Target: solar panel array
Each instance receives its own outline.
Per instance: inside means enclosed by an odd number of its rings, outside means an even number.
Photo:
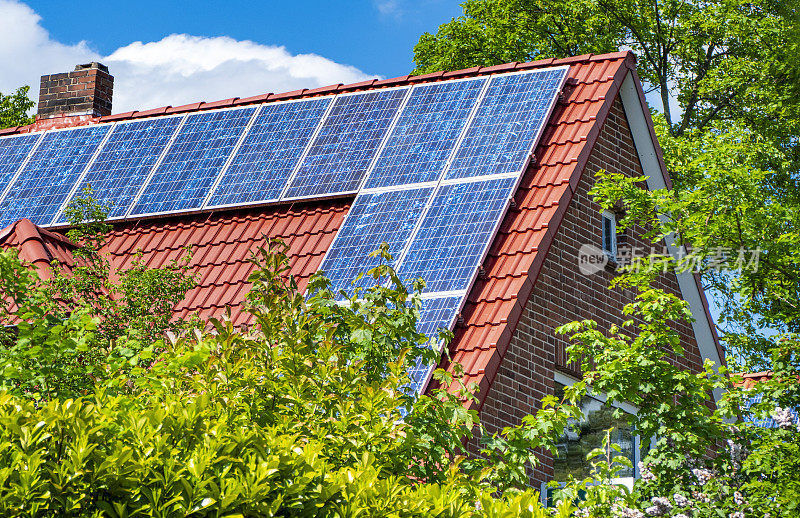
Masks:
[[[451,82],[435,83],[413,88],[367,175],[366,179],[320,267],[331,280],[334,289],[343,293],[376,282],[370,278],[355,279],[356,275],[376,266],[378,259],[365,257],[384,241],[395,259],[393,265],[403,281],[422,277],[426,282],[424,303],[418,327],[431,337],[438,327],[450,328],[476,276],[523,172],[548,119],[566,75],[566,69],[561,68]],[[433,367],[417,364],[410,371],[413,390],[423,391]]]
[[[460,309],[554,105],[566,77],[567,67],[559,67],[240,107],[0,138],[0,229],[25,216],[41,226],[65,224],[64,207],[88,187],[93,197],[108,207],[110,220],[348,194],[358,194],[321,266],[338,291],[367,286],[375,281],[365,277],[353,284],[355,276],[378,264],[368,254],[387,242],[402,279],[422,277],[426,282],[420,328],[432,336],[438,326],[450,327]],[[415,389],[422,390],[431,372],[419,365],[412,373]]]

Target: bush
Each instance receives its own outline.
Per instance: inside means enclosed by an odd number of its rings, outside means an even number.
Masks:
[[[437,373],[444,387],[433,395],[416,398],[406,392],[408,364],[416,357],[432,358],[427,338],[414,330],[420,307],[420,291],[409,294],[400,283],[355,294],[348,304],[338,304],[324,277],[311,281],[315,295],[306,300],[288,276],[283,244],[274,243],[270,250],[261,250],[247,303],[253,324],[247,329],[234,328],[229,319],[210,320],[208,332],[195,329],[143,347],[131,358],[131,369],[117,371],[80,398],[41,397],[17,388],[0,393],[0,513],[4,516],[473,516],[547,516],[535,491],[498,486],[498,472],[487,463],[464,461],[462,439],[472,428],[476,416],[463,408],[457,395],[447,392],[459,382]],[[90,336],[101,323],[85,315],[71,325],[70,336]],[[56,332],[49,315],[30,315],[25,325]],[[398,279],[384,263],[369,275]]]

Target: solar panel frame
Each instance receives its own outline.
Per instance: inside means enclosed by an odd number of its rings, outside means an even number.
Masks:
[[[21,167],[0,200],[0,227],[4,226],[23,217],[42,227],[49,227],[53,218],[74,186],[106,138],[113,124],[99,124],[49,130],[42,132],[42,136]],[[36,214],[28,210],[25,214],[18,213],[24,209],[28,209],[32,207],[19,207],[9,208],[7,204],[10,196],[18,187],[26,190],[46,188],[47,195],[42,197],[51,201],[34,205],[44,209]],[[58,154],[68,148],[64,145],[58,146],[58,142],[54,143],[50,149],[43,151],[42,147],[49,138],[56,140],[58,136],[70,132],[77,133],[87,133],[86,141],[79,147],[87,147],[77,158],[75,154]],[[38,152],[55,153],[55,157],[41,157],[42,162],[46,164],[41,169],[37,168],[38,174],[26,182],[33,185],[21,185],[22,180]],[[68,157],[75,160],[66,169],[53,165],[53,160]],[[41,181],[54,181],[65,173],[75,178],[66,177],[63,183],[57,182],[51,185],[42,185]],[[17,205],[24,205],[33,198],[29,196],[17,200]],[[12,217],[8,220],[7,213],[11,209]],[[56,187],[63,188],[63,191],[53,191]],[[93,140],[99,137],[99,141],[95,145]]]
[[[181,125],[166,148],[163,155],[153,169],[148,179],[137,196],[126,216],[128,218],[136,218],[183,213],[190,213],[203,210],[202,205],[206,198],[209,190],[229,162],[235,149],[239,145],[254,117],[260,111],[261,105],[256,106],[232,107],[188,113]],[[162,167],[173,150],[184,129],[193,117],[211,116],[221,113],[239,111],[243,114],[250,113],[241,131],[236,137],[235,141],[228,151],[215,157],[203,157],[202,160],[213,160],[220,159],[224,156],[218,169],[214,174],[198,178],[198,183],[209,183],[206,187],[194,189],[197,193],[188,202],[174,203],[172,207],[164,210],[148,211],[143,210],[147,205],[140,206],[144,197],[149,195],[148,190],[159,174],[165,174],[169,171],[163,171]],[[177,172],[183,176],[179,180],[185,181],[192,178],[184,176],[189,174],[185,168]],[[165,200],[159,201],[157,200],[153,202],[163,207]],[[201,142],[201,140],[186,141],[188,146],[195,142]],[[180,150],[176,153],[184,153],[187,151]],[[176,160],[176,164],[186,160]],[[172,179],[165,183],[173,183]]]
[[[439,280],[431,281],[422,274],[414,273],[414,277],[422,276],[426,283],[425,293],[445,291],[463,291],[468,292],[474,284],[481,264],[485,261],[489,248],[494,240],[511,203],[513,197],[517,190],[521,177],[517,174],[506,174],[487,177],[476,177],[457,181],[441,182],[437,188],[425,213],[421,216],[414,234],[408,241],[408,245],[397,264],[398,275],[402,277],[414,244],[423,228],[425,221],[428,217],[435,201],[444,188],[454,187],[476,183],[488,183],[500,180],[511,180],[505,190],[508,194],[504,199],[503,205],[498,209],[497,217],[487,235],[487,239],[481,247],[479,253],[475,254],[476,261],[471,274],[464,282],[464,288],[452,288],[445,290],[439,289],[438,285],[433,284]]]
[[[412,87],[405,85],[396,87],[343,93],[336,95],[334,100],[331,104],[329,112],[325,116],[303,157],[287,183],[287,186],[281,197],[281,201],[290,201],[308,199],[321,199],[358,193],[378,153],[388,138],[389,130],[400,115],[402,107],[410,94]],[[302,173],[302,169],[319,138],[321,133],[336,107],[336,103],[341,99],[372,94],[380,95],[404,90],[405,94],[400,99],[394,114],[379,138],[373,139],[377,141],[372,156],[367,160],[362,173],[354,187],[350,189],[343,189],[338,191],[308,192],[298,195],[291,194],[294,187],[306,187],[295,183]],[[315,163],[308,166],[316,167]],[[320,147],[325,143],[319,143]],[[328,176],[334,176],[335,172]]]
[[[441,350],[443,344],[435,338],[437,330],[443,328],[452,331],[458,315],[462,311],[466,293],[464,292],[460,294],[432,293],[423,296],[422,301],[423,306],[420,310],[420,318],[417,323],[417,330],[429,337],[428,345]],[[424,393],[437,365],[422,365],[418,359],[414,366],[409,369],[408,373],[411,380],[410,386],[417,395]],[[426,312],[436,312],[442,313],[441,318],[436,318],[432,321],[426,322]],[[439,307],[425,308],[426,304],[435,304],[440,302]],[[449,313],[449,318],[444,317]]]
[[[96,155],[88,165],[76,183],[72,191],[53,220],[51,225],[64,225],[63,212],[66,207],[74,198],[92,172],[104,152],[108,151],[109,143],[117,136],[117,131],[128,126],[137,125],[144,125],[158,121],[178,119],[185,117],[185,113],[154,118],[122,121],[114,123],[106,138]],[[124,208],[119,215],[112,215],[116,212],[113,207],[106,220],[112,221],[125,219],[130,208],[135,201],[142,187],[147,181],[174,137],[181,126],[181,122],[177,122],[169,138],[148,169],[141,184],[134,191],[131,200],[128,204],[122,205]],[[102,170],[103,175],[108,175],[110,170]],[[137,156],[128,159],[141,159]],[[120,159],[115,157],[111,162]],[[98,198],[99,203],[105,201]],[[101,182],[106,180],[101,178]]]
[[[160,155],[150,170],[148,175],[139,189],[133,200],[130,204],[123,219],[129,219],[133,210],[145,189],[150,182],[153,176],[171,147],[174,141],[184,125],[188,117],[188,113],[175,116],[181,118],[175,131],[167,144],[162,151]]]
[[[303,98],[262,104],[257,114],[253,117],[245,135],[240,143],[231,155],[231,160],[220,174],[205,200],[202,208],[206,209],[213,208],[222,208],[245,207],[265,203],[280,201],[296,171],[306,154],[323,123],[332,106],[336,96],[331,95],[311,98]],[[235,203],[211,203],[220,185],[234,163],[240,151],[257,120],[268,107],[282,105],[305,103],[316,103],[324,100],[328,101],[301,152],[283,183],[281,188],[276,197],[252,200]]]
[[[509,171],[501,173],[493,173],[481,175],[466,175],[450,176],[454,164],[458,158],[458,153],[454,153],[447,165],[442,178],[446,180],[456,180],[460,178],[466,179],[475,176],[493,176],[505,174],[522,174],[529,166],[533,155],[544,133],[547,123],[551,117],[568,77],[569,65],[524,71],[516,71],[500,74],[492,75],[477,110],[464,133],[456,151],[460,150],[479,113],[480,109],[485,101],[493,82],[507,77],[551,73],[561,73],[561,78],[548,101],[548,105],[543,115],[541,124],[535,132],[529,146],[525,149],[521,166],[515,171]]]
[[[358,287],[367,287],[365,282],[352,283],[358,273],[366,274],[367,270],[377,265],[377,261],[365,257],[365,266],[358,265],[347,268],[340,268],[332,269],[329,263],[342,257],[340,250],[345,239],[357,239],[357,244],[347,248],[370,248],[364,252],[368,254],[377,249],[384,240],[375,243],[365,244],[364,239],[368,239],[371,234],[363,235],[350,233],[353,225],[376,225],[381,226],[385,224],[381,216],[387,217],[397,212],[381,212],[375,213],[381,204],[390,204],[394,202],[392,195],[402,197],[404,193],[412,196],[417,193],[417,202],[423,202],[412,222],[411,227],[403,238],[398,241],[399,249],[395,256],[394,265],[398,264],[400,256],[416,230],[419,219],[426,209],[436,189],[429,187],[385,190],[377,192],[359,194],[349,209],[339,230],[326,251],[317,271],[324,271],[332,283],[333,291],[352,289]],[[342,270],[347,273],[347,278],[342,275],[332,279],[329,272]],[[414,206],[407,206],[402,207],[408,212],[413,212]],[[344,255],[343,260],[352,260],[351,255]],[[354,219],[365,217],[364,223]],[[381,200],[381,196],[389,197]],[[364,230],[369,232],[369,227]],[[386,235],[380,234],[381,238]]]
[[[382,189],[389,189],[401,185],[426,185],[438,183],[447,168],[463,137],[480,105],[490,82],[490,77],[470,77],[459,79],[413,85],[405,99],[394,122],[387,132],[387,136],[363,179],[359,191],[366,190],[380,191]],[[473,82],[480,85],[476,96],[454,139],[450,148],[439,169],[438,173],[420,181],[412,182],[374,183],[379,165],[379,163],[390,144],[397,128],[407,111],[415,94],[423,89],[434,89],[443,85],[453,85],[466,82]]]
[[[32,133],[21,135],[16,135],[5,137],[1,140],[8,141],[15,139],[34,140],[32,144],[20,161],[11,169],[10,167],[6,173],[0,172],[4,177],[0,186],[0,203],[1,203],[17,178],[26,165],[32,155],[36,150],[43,139],[44,133]],[[36,137],[35,139],[31,139],[31,137]]]
[[[59,218],[74,196],[86,175],[97,159],[97,158],[113,133],[116,127],[116,123],[111,123],[109,129],[73,185],[62,203],[50,222],[50,226],[56,225],[59,221]]]

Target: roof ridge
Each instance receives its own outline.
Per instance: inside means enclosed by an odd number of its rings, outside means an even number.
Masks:
[[[310,89],[303,89],[280,93],[266,93],[244,98],[235,97],[211,102],[201,101],[174,107],[170,105],[144,110],[136,110],[93,118],[81,124],[72,124],[68,127],[76,127],[116,121],[147,118],[182,113],[188,113],[229,107],[315,97],[340,93],[442,81],[466,77],[475,77],[500,73],[566,65],[572,65],[603,61],[630,60],[635,63],[635,55],[632,51],[626,50],[604,54],[588,54],[563,58],[546,58],[523,63],[513,62],[488,66],[479,66],[453,71],[441,71],[413,76],[407,75],[386,79],[373,79],[347,84],[336,84]],[[29,125],[0,129],[0,136],[58,128],[53,119],[47,119],[48,127],[44,128],[36,122]]]

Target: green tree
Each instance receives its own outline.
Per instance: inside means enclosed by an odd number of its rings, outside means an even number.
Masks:
[[[414,49],[416,69],[419,73],[553,57],[565,57],[587,53],[613,52],[621,48],[630,48],[638,55],[638,73],[650,89],[657,90],[669,132],[678,136],[691,129],[706,129],[717,121],[761,118],[762,123],[792,107],[795,115],[798,102],[793,96],[797,86],[786,80],[797,71],[797,64],[786,42],[797,36],[797,1],[783,2],[763,1],[753,2],[718,0],[707,2],[688,0],[579,0],[567,4],[551,0],[467,0],[463,5],[464,15],[440,26],[436,34],[424,33]],[[672,97],[678,101],[681,114],[670,101]]]
[[[27,125],[34,122],[34,118],[28,115],[28,111],[36,104],[28,96],[30,86],[24,86],[17,89],[14,93],[7,95],[0,94],[0,129],[10,127]]]
[[[189,270],[190,250],[181,258],[161,268],[149,268],[140,260],[134,260],[129,268],[115,270],[103,249],[110,226],[103,222],[107,212],[92,199],[88,191],[68,206],[64,213],[72,225],[66,236],[77,245],[73,250],[74,264],[68,267],[55,261],[50,266],[50,277],[43,281],[29,266],[19,261],[14,250],[0,253],[0,292],[3,296],[0,306],[0,377],[4,383],[13,385],[18,392],[42,400],[71,398],[89,392],[94,385],[115,376],[117,371],[130,372],[139,362],[137,352],[163,338],[166,332],[178,332],[194,324],[173,318],[173,309],[196,283]]]

